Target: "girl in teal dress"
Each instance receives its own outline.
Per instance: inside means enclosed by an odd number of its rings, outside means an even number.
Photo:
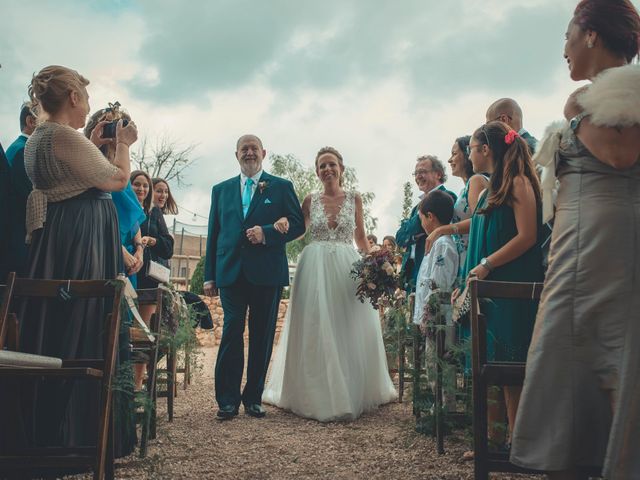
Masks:
[[[487,172],[491,174],[488,188],[481,194],[472,218],[452,226],[463,233],[468,229],[469,241],[464,272],[465,278],[473,274],[482,280],[525,282],[543,282],[542,256],[539,238],[541,230],[541,196],[539,183],[526,142],[506,124],[495,120],[483,126],[474,133],[469,144],[470,158],[476,172]],[[529,300],[491,299],[481,304],[481,310],[487,318],[487,356],[489,361],[525,362],[537,309],[537,302]],[[514,424],[521,387],[504,387],[504,397],[510,429]],[[499,401],[490,408],[489,423],[500,421]],[[469,325],[463,329],[463,336],[470,336]],[[497,432],[492,435],[496,440]]]

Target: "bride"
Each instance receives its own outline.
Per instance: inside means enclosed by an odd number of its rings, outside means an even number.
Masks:
[[[312,241],[301,254],[292,288],[288,311],[275,356],[270,377],[263,396],[265,402],[291,411],[300,416],[323,421],[356,419],[364,412],[395,399],[397,395],[388,373],[378,313],[369,305],[361,303],[356,297],[356,285],[350,276],[351,265],[360,258],[353,246],[354,235],[357,246],[365,252],[369,249],[364,230],[362,200],[358,193],[342,190],[344,167],[341,154],[332,147],[323,147],[316,156],[316,172],[324,187],[324,192],[307,195],[302,206],[306,227]]]

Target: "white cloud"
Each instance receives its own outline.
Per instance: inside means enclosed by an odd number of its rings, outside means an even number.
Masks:
[[[533,50],[503,60],[500,51],[475,51],[479,31],[502,35],[501,26],[508,27],[515,11],[533,12],[549,7],[568,20],[575,0],[531,0],[527,3],[498,0],[462,0],[453,14],[449,3],[406,2],[404,11],[354,7],[354,3],[332,5],[333,12],[314,25],[305,14],[303,23],[292,20],[291,34],[258,66],[258,73],[238,78],[221,88],[214,75],[224,75],[234,68],[235,45],[214,46],[227,55],[212,74],[209,70],[187,71],[184,79],[204,75],[195,83],[209,85],[203,90],[185,82],[176,84],[156,100],[133,93],[160,84],[167,72],[146,58],[146,42],[175,11],[161,3],[143,4],[156,10],[152,17],[145,9],[126,8],[126,2],[99,11],[94,3],[69,1],[13,3],[3,8],[4,39],[0,40],[1,64],[0,75],[0,139],[5,147],[17,136],[17,115],[32,73],[49,64],[58,63],[74,67],[90,79],[91,106],[95,109],[117,99],[131,113],[143,134],[151,140],[165,134],[184,144],[198,144],[193,154],[199,159],[188,175],[189,188],[173,190],[180,206],[204,216],[208,215],[210,186],[237,173],[237,164],[233,154],[237,137],[250,131],[262,137],[269,152],[294,155],[310,166],[319,147],[332,144],[342,152],[347,163],[356,169],[362,190],[376,193],[373,212],[379,219],[378,236],[395,232],[400,213],[403,183],[410,180],[416,156],[431,152],[446,161],[455,137],[473,132],[483,121],[486,108],[497,96],[512,96],[520,102],[525,112],[525,127],[539,137],[547,124],[561,115],[565,98],[577,85],[570,81],[561,55],[563,31],[539,33],[558,37]],[[379,51],[361,50],[367,55],[379,55],[388,67],[350,70],[350,63],[320,63],[335,81],[319,87],[312,82],[274,86],[273,78],[317,63],[290,64],[291,60],[332,55],[354,58],[369,67],[371,58],[356,58],[364,43],[360,35],[385,34],[385,28],[394,32]],[[430,76],[457,87],[447,91],[411,72],[411,59],[426,43],[439,54],[432,57],[445,63],[419,66]],[[477,63],[483,55],[504,65],[490,82],[482,82]],[[512,86],[509,80],[531,62],[546,74],[540,79],[532,72],[529,85]],[[210,62],[206,43],[197,53],[180,44],[176,51],[196,64]],[[470,50],[466,57],[448,57],[438,50],[455,41]],[[325,48],[348,33],[356,44],[342,43],[348,54]],[[183,29],[177,41],[208,38]],[[191,213],[180,213],[179,220],[194,224]],[[457,178],[447,184],[456,192],[463,186]],[[187,68],[191,62],[173,64],[174,69]],[[544,81],[545,89],[531,87]],[[393,23],[394,19],[407,20],[407,24]],[[211,8],[202,18],[212,18]],[[256,34],[267,36],[269,28]],[[368,26],[369,14],[376,20]],[[24,35],[26,18],[29,34]],[[322,69],[311,74],[322,76]],[[504,43],[516,41],[505,37]]]

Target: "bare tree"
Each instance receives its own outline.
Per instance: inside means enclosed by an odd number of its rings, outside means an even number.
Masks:
[[[132,161],[137,168],[146,172],[153,178],[157,177],[162,178],[168,181],[175,180],[178,186],[188,186],[184,180],[184,174],[185,170],[196,162],[196,159],[191,156],[197,144],[190,144],[183,146],[176,141],[165,135],[158,139],[154,147],[149,147],[148,142],[146,137],[142,139],[137,150],[132,153]]]

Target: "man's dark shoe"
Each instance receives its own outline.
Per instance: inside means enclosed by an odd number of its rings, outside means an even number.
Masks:
[[[252,404],[248,405],[245,405],[245,413],[253,417],[260,418],[265,417],[266,413],[265,409],[259,404]]]
[[[217,419],[222,420],[229,420],[238,415],[238,410],[235,406],[231,405],[226,405],[220,407],[216,415]]]

